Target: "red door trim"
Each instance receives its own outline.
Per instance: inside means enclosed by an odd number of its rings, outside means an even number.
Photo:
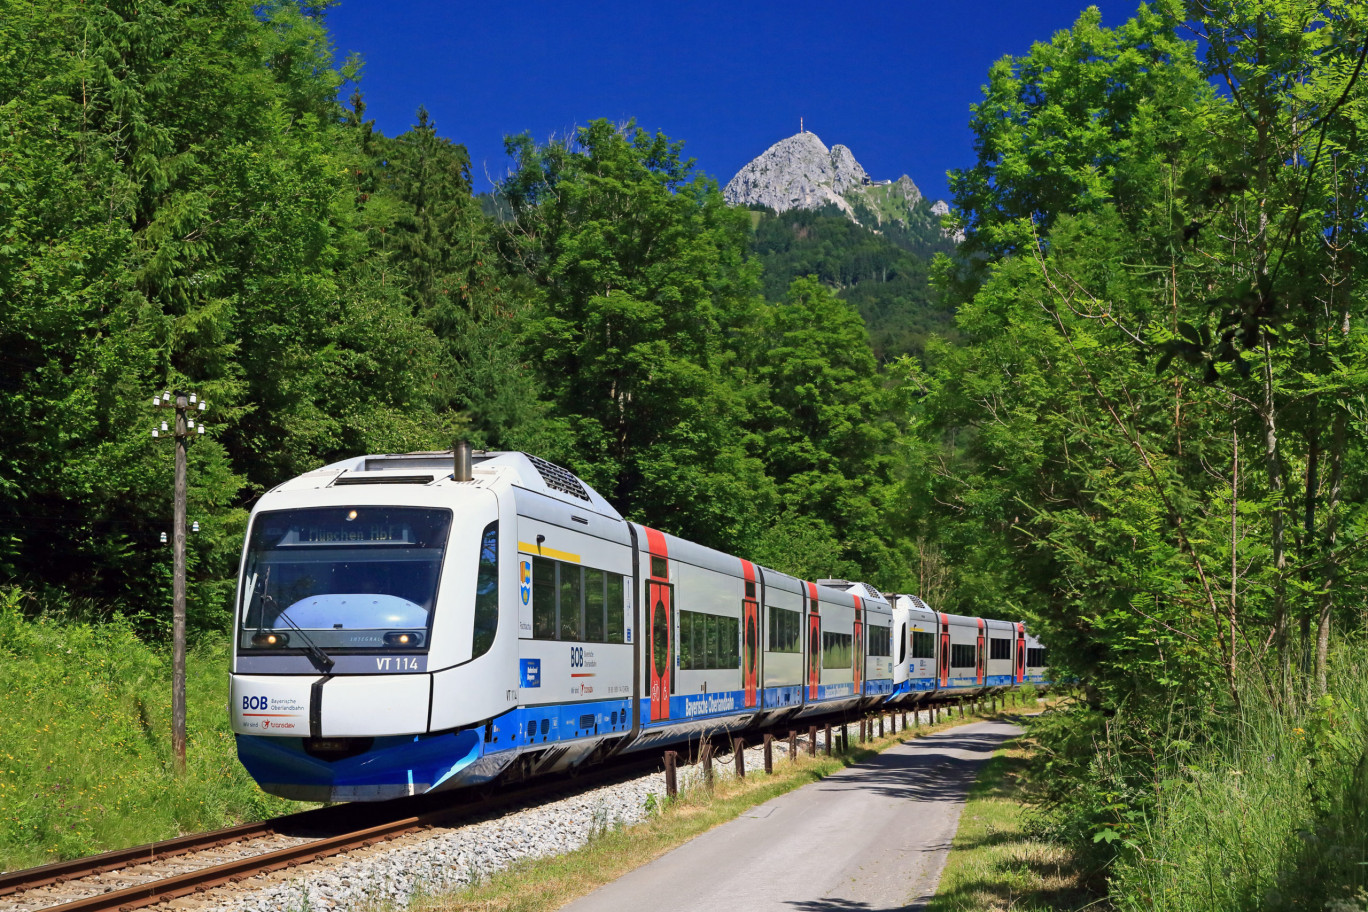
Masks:
[[[981,618],[977,618],[977,624],[978,630],[977,637],[976,660],[976,683],[981,685],[985,683],[986,669],[985,640],[985,621]]]
[[[1019,684],[1024,682],[1025,670],[1025,654],[1026,650],[1025,639],[1025,627],[1024,623],[1017,623],[1017,642],[1015,672],[1015,680]]]
[[[863,696],[864,646],[863,634],[862,601],[860,595],[854,595],[855,605],[854,637],[853,650],[853,674],[854,692],[856,696]]]
[[[821,632],[820,605],[815,584],[809,582],[804,584],[807,589],[809,601],[808,646],[809,650],[808,663],[808,699],[816,701],[819,697],[821,658]]]
[[[649,665],[648,669],[649,689],[651,703],[650,716],[651,721],[661,721],[670,719],[670,698],[674,657],[673,630],[673,592],[669,583],[668,545],[665,536],[657,530],[643,527],[646,533],[648,549],[651,558],[659,558],[665,562],[663,577],[655,573],[654,560],[648,560],[647,603],[648,609],[647,626]],[[666,633],[665,668],[656,668],[656,650],[655,646],[656,614],[658,606],[664,612]],[[652,600],[654,593],[664,593],[664,600]]]
[[[940,613],[941,633],[940,637],[941,643],[939,667],[940,687],[948,687],[949,683],[950,661],[950,639],[948,617],[945,613]]]
[[[743,590],[742,615],[742,654],[745,665],[743,669],[744,703],[746,707],[756,707],[758,694],[759,660],[761,644],[761,633],[759,629],[759,587],[755,565],[748,561],[742,560],[744,578],[747,583],[755,584],[756,598],[746,597]]]

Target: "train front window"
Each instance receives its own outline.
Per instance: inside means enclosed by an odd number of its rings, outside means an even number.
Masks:
[[[450,510],[402,507],[337,507],[265,512],[255,518],[248,547],[241,600],[240,647],[245,649],[302,648],[310,641],[323,650],[356,648],[369,650],[426,651],[443,558],[452,521]]]

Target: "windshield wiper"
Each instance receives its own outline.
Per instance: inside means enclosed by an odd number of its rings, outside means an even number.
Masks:
[[[335,665],[335,660],[314,643],[308,636],[284,611],[276,616],[276,621],[283,621],[293,630],[298,633],[304,643],[304,650],[317,667],[327,675]]]
[[[311,639],[288,615],[285,611],[279,611],[278,601],[265,590],[269,585],[269,577],[270,573],[269,568],[260,593],[262,608],[262,620],[264,621],[268,602],[278,610],[274,621],[282,621],[298,634],[304,643],[303,650],[310,659],[324,674],[328,674],[335,665],[335,660],[314,643]]]

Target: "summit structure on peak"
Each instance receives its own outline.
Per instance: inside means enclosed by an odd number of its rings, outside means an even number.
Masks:
[[[892,222],[923,235],[946,237],[939,228],[939,216],[949,209],[942,200],[931,205],[907,174],[894,181],[872,179],[848,147],[838,144],[828,148],[815,133],[804,131],[779,141],[738,171],[722,191],[726,201],[733,206],[761,206],[780,213],[793,209],[817,210],[832,205],[854,222],[877,232]]]

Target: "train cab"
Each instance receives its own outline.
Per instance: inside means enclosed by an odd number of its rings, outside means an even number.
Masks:
[[[364,456],[330,465],[290,480],[262,496],[250,518],[239,577],[229,715],[242,763],[267,792],[301,800],[375,800],[494,777],[505,763],[497,748],[516,739],[521,695],[592,650],[587,644],[558,656],[522,655],[533,622],[530,607],[535,566],[519,556],[530,550],[576,567],[555,579],[569,596],[600,586],[600,596],[589,596],[625,640],[624,598],[618,588],[616,614],[605,609],[614,596],[604,572],[616,572],[619,585],[632,566],[626,524],[605,500],[580,484],[577,490],[552,467],[522,453],[478,454],[459,481],[451,453]],[[569,617],[556,632],[578,644],[598,634],[593,622]],[[585,565],[599,572],[576,576]]]
[[[939,617],[919,596],[903,594],[895,596],[894,602],[896,609],[905,614],[905,683],[895,698],[900,703],[908,705],[919,704],[938,689],[937,660],[937,650],[939,626]]]

